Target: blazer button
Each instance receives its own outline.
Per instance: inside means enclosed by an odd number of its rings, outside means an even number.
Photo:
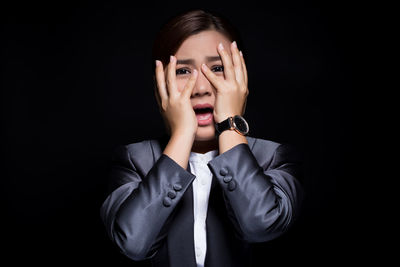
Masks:
[[[182,190],[182,186],[178,183],[177,183],[173,185],[173,189],[176,191],[178,191]]]
[[[235,180],[231,180],[228,184],[228,190],[231,191],[235,190],[236,188],[236,184]]]
[[[233,177],[230,175],[228,175],[224,177],[223,180],[225,183],[229,183],[232,179]]]
[[[220,171],[220,173],[223,177],[224,176],[228,174],[228,170],[226,168],[222,168]]]
[[[166,207],[168,207],[172,205],[172,201],[169,197],[165,197],[163,201],[163,205]]]
[[[176,192],[171,190],[167,193],[167,196],[172,199],[174,199],[176,196]]]

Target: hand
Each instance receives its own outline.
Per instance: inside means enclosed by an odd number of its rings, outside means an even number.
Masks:
[[[159,103],[162,115],[167,123],[167,127],[170,132],[171,136],[175,134],[182,134],[195,135],[198,125],[197,119],[191,103],[190,99],[198,74],[195,69],[182,91],[178,90],[176,79],[176,58],[171,55],[170,62],[167,66],[165,73],[161,62],[156,60],[156,75],[157,87],[159,95],[158,102]]]
[[[217,50],[222,60],[224,68],[224,78],[216,76],[204,63],[202,66],[202,70],[204,74],[210,82],[216,89],[216,97],[213,114],[215,122],[219,123],[231,116],[244,114],[248,92],[249,94],[247,83],[247,72],[243,56],[239,51],[235,41],[231,45],[231,53],[224,49],[221,43],[220,43]]]

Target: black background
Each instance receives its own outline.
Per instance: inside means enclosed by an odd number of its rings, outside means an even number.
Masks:
[[[61,264],[65,263],[110,264],[114,266],[135,266],[111,245],[99,217],[99,210],[104,198],[111,153],[115,146],[159,136],[163,131],[163,124],[153,96],[151,51],[152,41],[161,24],[172,15],[192,7],[200,7],[222,13],[238,27],[244,41],[244,52],[249,74],[249,94],[246,116],[253,136],[296,145],[304,156],[306,198],[302,215],[294,228],[284,236],[266,245],[258,246],[266,265],[273,263],[297,263],[323,265],[342,257],[341,240],[338,186],[347,176],[346,160],[352,143],[350,131],[353,63],[351,57],[354,42],[353,23],[356,19],[350,6],[334,1],[298,1],[260,4],[227,2],[206,3],[202,2],[147,3],[150,7],[141,7],[139,2],[71,1],[37,2],[16,2],[2,7],[2,128],[3,174],[1,180],[3,243],[6,247],[5,255],[17,263]]]

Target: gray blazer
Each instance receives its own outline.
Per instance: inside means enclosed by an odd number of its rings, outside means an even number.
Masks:
[[[101,216],[111,240],[117,245],[123,254],[136,261],[150,259],[153,266],[175,266],[196,267],[195,260],[193,234],[193,200],[192,181],[197,178],[190,172],[190,165],[186,170],[162,152],[168,140],[166,136],[159,139],[148,140],[118,147],[113,155],[113,165],[110,177],[110,192],[101,208]],[[286,231],[297,215],[302,197],[302,190],[299,178],[300,174],[299,161],[295,154],[286,146],[270,141],[247,136],[248,144],[240,144],[211,160],[208,164],[213,176],[206,222],[207,234],[207,250],[205,266],[250,266],[251,258],[251,243],[268,241],[277,237]]]

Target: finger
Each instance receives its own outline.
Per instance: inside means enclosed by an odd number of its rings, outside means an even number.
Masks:
[[[170,96],[175,94],[177,93],[176,82],[176,59],[174,56],[170,56],[170,63],[168,64],[167,71],[167,79],[166,81],[167,85],[167,89]]]
[[[241,60],[242,64],[242,68],[243,70],[246,87],[248,84],[248,77],[247,70],[244,58],[242,51],[240,51]]]
[[[153,91],[159,108],[161,108],[162,104],[162,102],[158,88],[157,81],[156,82],[156,77],[157,76],[153,75],[153,79],[154,91]]]
[[[198,71],[195,69],[194,69],[192,74],[186,84],[183,90],[182,95],[185,97],[189,98],[191,95],[197,79],[198,75]]]
[[[164,100],[168,98],[168,95],[165,82],[165,78],[163,66],[161,61],[157,60],[156,61],[156,70],[155,68],[156,79],[159,97],[162,99],[160,100]]]
[[[218,77],[208,68],[206,64],[203,63],[201,67],[202,72],[203,72],[206,77],[211,83],[215,88],[218,88],[219,80],[218,82]]]
[[[233,69],[233,65],[231,55],[223,46],[221,42],[218,46],[218,52],[222,60],[223,66],[224,66],[224,70],[225,78],[228,80],[234,80],[235,78],[235,74]]]
[[[242,62],[241,57],[239,53],[239,51],[237,47],[236,41],[233,41],[231,45],[232,56],[235,74],[235,79],[236,77],[237,82],[241,84],[244,80],[244,75],[242,66]]]

